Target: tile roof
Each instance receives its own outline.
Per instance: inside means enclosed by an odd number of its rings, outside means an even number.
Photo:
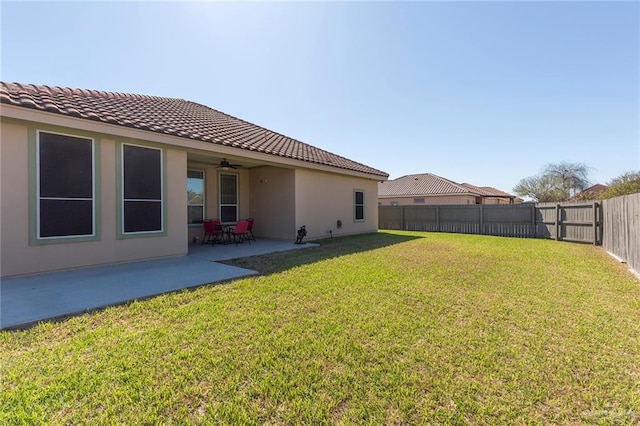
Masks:
[[[321,149],[197,103],[181,99],[143,95],[26,84],[0,82],[0,103],[6,104],[137,129],[274,155],[341,169],[365,173],[386,178],[387,173]]]
[[[603,192],[607,190],[609,186],[602,184],[596,184],[587,188],[580,192],[573,195],[569,200],[570,201],[594,200],[599,198]]]
[[[430,195],[457,194],[469,194],[471,191],[463,186],[442,177],[429,173],[415,174],[403,176],[399,178],[379,183],[378,188],[378,196],[397,196]]]
[[[512,195],[491,187],[478,187],[474,185],[466,183],[459,184],[445,178],[429,173],[415,174],[403,176],[399,178],[379,183],[378,188],[378,196],[383,197],[416,196],[441,195],[457,195],[468,194],[476,196],[495,197],[515,197]]]
[[[489,186],[478,187],[474,185],[467,183],[462,183],[461,185],[468,188],[473,191],[483,196],[494,197],[510,197],[508,198],[514,197],[513,195]]]

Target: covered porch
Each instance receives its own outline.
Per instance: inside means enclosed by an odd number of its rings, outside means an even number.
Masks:
[[[286,240],[295,241],[296,219],[295,169],[247,158],[226,156],[209,152],[187,152],[187,182],[188,242],[192,243],[202,238],[203,232],[202,222],[206,219],[218,219],[224,224],[232,224],[242,219],[254,218],[253,234],[258,238]]]

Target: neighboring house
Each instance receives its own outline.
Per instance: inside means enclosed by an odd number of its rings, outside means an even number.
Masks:
[[[219,218],[225,223],[253,216],[255,220],[254,234],[259,237],[294,241],[298,227],[305,225],[310,239],[328,236],[373,232],[378,229],[377,184],[389,177],[386,173],[196,103],[180,99],[0,82],[1,248],[1,276],[11,276],[187,254],[189,242],[202,235],[202,221],[206,218]]]
[[[608,188],[608,186],[603,184],[595,184],[572,196],[568,201],[573,201],[571,202],[579,201],[598,200],[603,192],[605,192]]]
[[[386,206],[429,205],[464,204],[512,204],[517,201],[515,196],[490,187],[477,187],[468,183],[461,184],[430,173],[405,175],[399,178],[382,182],[378,186],[378,204]]]
[[[511,194],[510,194],[492,187],[485,186],[481,187],[478,187],[468,183],[462,183],[461,185],[469,189],[473,192],[480,194],[482,200],[482,204],[510,204],[521,203],[523,200]]]

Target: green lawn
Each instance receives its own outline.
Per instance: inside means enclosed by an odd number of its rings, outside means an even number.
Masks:
[[[640,282],[597,247],[549,241],[431,233],[383,232],[376,234],[326,240],[317,248],[245,259],[234,263],[262,271],[261,276],[175,293],[21,331],[0,333],[0,424],[198,424],[202,423],[339,424],[477,424],[570,423],[631,424],[640,422]]]

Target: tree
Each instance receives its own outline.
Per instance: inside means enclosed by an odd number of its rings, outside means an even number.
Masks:
[[[514,188],[514,192],[519,196],[528,197],[538,202],[547,202],[560,201],[564,195],[557,188],[555,180],[548,176],[541,175],[539,176],[534,176],[522,179]]]
[[[574,163],[562,162],[557,164],[548,164],[543,171],[543,175],[552,177],[557,183],[562,191],[564,197],[563,200],[567,200],[573,195],[587,188],[590,184],[588,176],[589,174],[589,169],[586,165],[579,163]]]
[[[589,181],[588,177],[590,169],[585,164],[577,163],[562,162],[557,164],[550,164],[546,165],[542,172],[538,175],[522,179],[513,189],[517,195],[530,198],[538,202],[553,202],[564,201],[568,199],[574,194],[589,186]]]
[[[636,193],[640,193],[640,171],[629,171],[611,180],[608,184],[608,189],[600,197],[604,199],[624,195]]]

